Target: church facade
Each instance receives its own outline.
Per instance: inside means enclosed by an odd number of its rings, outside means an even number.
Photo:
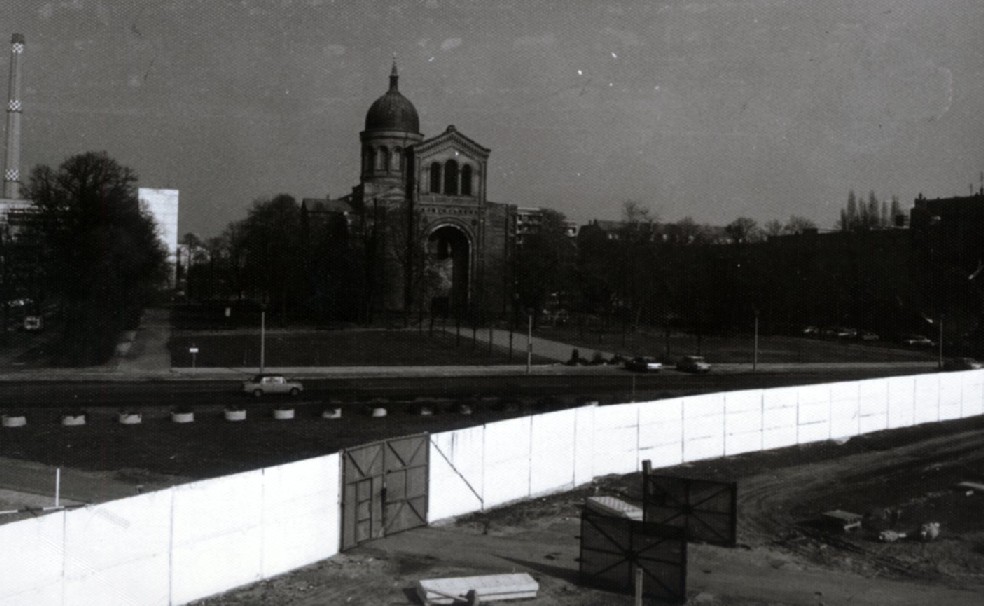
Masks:
[[[374,101],[367,112],[360,137],[361,165],[359,182],[347,197],[326,202],[331,207],[347,206],[366,242],[372,294],[371,305],[377,310],[461,315],[499,313],[509,304],[509,259],[512,253],[515,206],[490,202],[486,196],[490,150],[449,125],[442,133],[427,139],[420,131],[417,109],[399,90],[399,75],[394,61],[387,92]]]

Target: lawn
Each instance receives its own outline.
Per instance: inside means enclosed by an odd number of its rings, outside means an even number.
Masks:
[[[510,359],[509,351],[499,348],[490,348],[485,343],[473,341],[471,330],[462,330],[460,337],[435,330],[431,335],[426,331],[391,329],[345,329],[347,330],[268,331],[266,335],[265,366],[272,367],[348,366],[436,366],[521,364],[525,362],[524,352],[517,348]],[[181,332],[174,333],[168,345],[173,367],[188,367],[192,365],[190,347],[198,347],[195,363],[197,367],[259,367],[260,332],[210,333]]]
[[[713,363],[751,363],[754,356],[754,338],[752,334],[729,336],[703,336],[674,332],[669,337],[655,329],[632,332],[606,331],[569,325],[556,327],[544,326],[534,331],[537,337],[568,343],[580,349],[583,356],[590,357],[592,351],[607,351],[627,356],[640,355],[656,356],[673,362],[682,355],[703,355]],[[877,362],[923,361],[935,359],[935,351],[931,349],[912,349],[884,342],[840,341],[778,335],[762,335],[759,339],[758,362],[769,363]]]

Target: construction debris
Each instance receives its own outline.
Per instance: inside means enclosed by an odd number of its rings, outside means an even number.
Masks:
[[[839,532],[852,532],[861,528],[863,516],[855,513],[838,510],[832,510],[822,514],[822,520],[826,526]]]
[[[984,483],[975,482],[967,481],[963,481],[956,485],[957,489],[965,491],[966,496],[970,496],[974,493],[984,494]]]
[[[906,538],[907,534],[903,532],[899,532],[891,530],[885,530],[880,532],[878,537],[881,542],[896,542]]]
[[[927,542],[935,540],[939,536],[940,528],[939,522],[929,522],[921,525],[919,532],[920,540]]]

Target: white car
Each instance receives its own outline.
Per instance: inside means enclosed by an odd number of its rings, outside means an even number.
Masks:
[[[257,398],[267,395],[287,395],[295,397],[303,391],[303,386],[300,382],[287,380],[284,376],[271,374],[261,374],[255,376],[251,379],[243,382],[242,390],[245,394],[249,394]]]
[[[677,370],[685,372],[691,372],[701,374],[707,373],[710,371],[711,365],[701,356],[688,355],[681,358],[676,365]]]
[[[643,356],[637,356],[625,362],[625,369],[641,372],[659,372],[662,367],[662,365],[656,358]]]
[[[904,345],[915,347],[931,347],[935,345],[934,341],[925,336],[912,334],[906,336],[901,340]]]

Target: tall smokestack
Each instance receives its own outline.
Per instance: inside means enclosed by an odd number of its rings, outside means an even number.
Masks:
[[[9,87],[9,97],[7,109],[6,151],[3,190],[3,197],[11,199],[20,198],[20,178],[19,174],[21,117],[22,107],[20,98],[21,78],[20,58],[25,48],[25,40],[22,34],[14,33],[11,40],[11,53]]]

